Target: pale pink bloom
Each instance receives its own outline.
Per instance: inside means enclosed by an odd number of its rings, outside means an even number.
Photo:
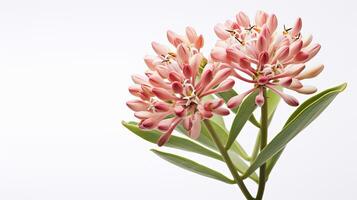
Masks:
[[[186,37],[178,35],[170,31],[168,33],[168,40],[176,47],[172,50],[165,46],[154,42],[152,46],[157,55],[149,57],[145,60],[150,69],[144,76],[134,75],[132,79],[136,85],[129,88],[130,93],[139,98],[138,99],[127,102],[128,107],[134,111],[137,118],[140,119],[139,127],[143,129],[157,129],[164,132],[158,141],[159,146],[164,145],[168,140],[173,130],[180,124],[186,129],[190,137],[194,138],[198,138],[200,134],[202,120],[211,118],[214,114],[221,115],[229,115],[229,110],[223,107],[224,101],[221,99],[214,99],[204,98],[210,95],[229,90],[234,86],[234,79],[229,79],[232,73],[232,68],[214,64],[210,64],[204,68],[202,74],[199,73],[201,62],[205,59],[199,51],[203,44],[203,40],[202,36],[198,36],[194,30],[190,27],[186,29]]]
[[[317,91],[316,87],[310,86],[303,86],[301,80],[317,76],[323,69],[323,64],[309,70],[305,70],[305,64],[317,54],[321,47],[319,44],[311,44],[312,40],[311,36],[304,38],[301,33],[302,25],[302,21],[299,17],[290,29],[285,26],[283,30],[277,30],[278,22],[277,17],[273,14],[268,14],[262,11],[258,11],[254,21],[250,20],[243,12],[237,13],[235,22],[229,20],[222,24],[217,24],[214,29],[216,34],[220,39],[211,52],[211,59],[215,62],[220,62],[230,66],[234,69],[233,75],[239,79],[255,85],[252,89],[237,96],[232,98],[228,103],[228,107],[232,108],[238,106],[247,95],[257,90],[259,91],[256,100],[256,104],[260,106],[264,104],[263,92],[264,87],[269,88],[283,98],[289,105],[295,106],[299,105],[297,99],[278,90],[277,85],[304,94],[310,94]]]

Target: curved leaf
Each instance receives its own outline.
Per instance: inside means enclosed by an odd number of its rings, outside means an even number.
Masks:
[[[239,107],[238,109],[230,130],[229,136],[225,146],[227,148],[225,149],[229,149],[234,142],[247,121],[250,117],[256,108],[257,106],[255,102],[255,98],[258,92],[254,92],[247,97],[245,99]]]
[[[245,151],[237,141],[235,141],[231,148],[228,152],[236,169],[241,173],[244,173],[249,167],[242,159],[242,158],[247,159],[249,158],[247,153]],[[199,137],[196,141],[203,145],[210,148],[214,150],[218,150],[216,146],[213,142],[206,126],[202,123],[201,133]],[[228,134],[225,129],[223,129],[220,125],[213,121],[210,121],[212,126],[216,132],[222,143],[226,143],[228,136]],[[258,181],[258,177],[256,173],[253,173],[250,177],[253,181],[257,182]],[[177,129],[181,132],[185,134],[186,132],[182,126],[178,126]]]
[[[208,149],[188,139],[187,139],[172,135],[169,140],[164,146],[183,150],[191,152],[196,153],[213,158],[219,160],[223,160],[221,156],[219,154]],[[145,140],[156,144],[157,141],[161,135],[162,134],[158,131],[153,130],[147,131],[145,131],[139,128],[135,123],[131,122],[127,123],[123,121],[122,123],[125,127],[138,136]]]
[[[303,103],[292,115],[281,132],[265,147],[252,164],[242,178],[246,178],[269,159],[281,151],[286,145],[289,142],[302,130],[306,127],[323,112],[339,93],[341,92],[346,88],[347,84],[346,83],[341,85],[324,91],[312,97]]]
[[[183,157],[177,155],[164,152],[152,149],[153,152],[160,157],[165,160],[175,165],[192,172],[211,178],[230,184],[234,184],[235,182],[219,172],[216,171],[207,167],[196,162]]]

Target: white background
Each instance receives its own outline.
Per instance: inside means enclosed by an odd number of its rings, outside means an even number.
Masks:
[[[141,199],[243,199],[238,188],[184,171],[158,158],[148,150],[157,147],[141,140],[120,125],[120,120],[133,120],[132,113],[125,105],[125,101],[131,98],[126,88],[131,84],[130,75],[134,73],[142,73],[145,67],[142,57],[148,53],[153,53],[149,45],[152,40],[166,42],[165,31],[171,29],[182,33],[186,25],[192,25],[207,38],[205,51],[209,52],[216,39],[213,30],[214,25],[227,19],[233,19],[237,11],[242,10],[253,17],[257,9],[277,13],[280,28],[284,24],[291,25],[299,15],[303,18],[303,33],[313,33],[315,41],[322,44],[322,49],[312,64],[324,63],[326,67],[324,72],[313,81],[307,81],[323,89],[347,81],[349,86],[316,121],[291,142],[269,180],[265,196],[267,200],[286,199],[292,200],[309,199],[355,199],[357,178],[356,133],[356,59],[357,15],[355,2],[351,0],[325,1],[288,1],[284,0],[268,1],[237,0],[201,1],[182,0],[176,1],[159,0],[145,1],[134,0],[98,1],[67,0],[57,1],[1,1],[0,6],[0,199],[13,200],[84,199],[88,200]],[[282,104],[272,127],[272,132],[276,133],[293,109]],[[207,164],[228,174],[223,165],[196,157]],[[251,141],[248,131],[242,141]],[[307,97],[298,96],[302,100]]]

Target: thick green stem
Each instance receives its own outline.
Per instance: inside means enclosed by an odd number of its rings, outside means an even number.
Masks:
[[[217,135],[209,120],[204,120],[204,123],[207,128],[210,131],[208,131],[221,154],[234,179],[239,187],[246,198],[248,200],[254,200],[254,199],[251,195],[237,171],[232,161],[223,145]]]
[[[268,104],[266,96],[266,90],[264,87],[263,92],[263,93],[265,101],[262,107],[261,108],[261,124],[260,129],[261,137],[260,150],[264,150],[262,149],[267,145],[268,127]],[[263,197],[264,192],[265,188],[266,180],[266,163],[260,167],[259,178],[259,184],[257,193],[256,200],[261,200]]]

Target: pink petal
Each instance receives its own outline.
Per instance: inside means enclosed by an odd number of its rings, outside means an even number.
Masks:
[[[255,101],[256,105],[261,106],[263,105],[265,101],[263,93],[263,89],[261,88],[260,87],[259,94],[256,96]]]
[[[301,18],[298,18],[296,22],[295,23],[294,27],[292,28],[291,33],[293,36],[297,36],[300,32],[302,27],[302,22]]]
[[[195,30],[194,29],[194,28],[188,26],[187,28],[186,26],[186,35],[190,42],[193,43],[197,40],[198,36]]]
[[[172,82],[176,81],[181,82],[183,81],[183,79],[177,72],[173,71],[169,73],[168,79]]]
[[[302,48],[303,43],[301,39],[294,41],[290,46],[290,50],[289,57],[291,58],[295,56]]]
[[[221,107],[214,109],[213,112],[214,113],[219,115],[226,116],[230,114],[230,111],[228,109]]]
[[[132,75],[132,79],[134,83],[139,84],[147,84],[148,82],[148,81],[147,77],[135,74],[136,75]]]
[[[230,36],[230,34],[225,30],[225,26],[222,24],[217,24],[216,26],[215,24],[214,30],[216,34],[220,39],[225,40],[229,38]]]
[[[197,49],[201,49],[204,45],[204,39],[202,35],[199,35],[199,36],[195,42],[194,44]]]
[[[176,116],[181,117],[182,117],[186,114],[186,110],[181,106],[176,106],[174,109],[174,111],[176,115]]]
[[[301,51],[299,52],[298,52],[294,58],[294,61],[297,62],[302,62],[309,58],[309,54],[307,52]]]
[[[166,89],[160,88],[153,88],[152,91],[155,95],[156,96],[161,99],[165,101],[169,100],[173,100],[177,99],[177,97],[169,93]]]
[[[214,87],[219,84],[231,75],[232,69],[228,68],[224,68],[226,69],[223,69],[217,72],[214,76],[212,80],[212,81],[209,82],[208,85],[205,86],[205,89],[210,89]]]
[[[262,11],[259,11],[256,13],[255,20],[256,25],[260,27],[264,24],[265,24],[268,17],[268,14]]]
[[[298,106],[299,104],[298,100],[294,97],[284,93],[274,88],[275,87],[268,86],[271,90],[277,94],[282,97],[283,100],[289,105],[294,106]]]
[[[170,43],[176,47],[175,42],[175,41],[178,36],[176,33],[170,30],[168,30],[167,33],[167,38]]]
[[[281,61],[285,59],[289,54],[290,48],[289,50],[289,46],[283,46],[278,49],[277,50],[273,59],[272,58],[272,63],[276,63],[277,61]]]
[[[147,55],[147,56],[144,57],[144,61],[147,66],[152,70],[156,69],[155,68],[155,62],[154,64],[155,57]]]
[[[149,105],[148,103],[142,100],[130,100],[132,101],[127,101],[126,103],[129,108],[134,111],[142,111],[147,110],[147,109]]]
[[[250,26],[250,21],[248,16],[243,12],[239,12],[236,16],[237,23],[241,26],[246,28]]]
[[[304,39],[303,42],[303,48],[307,47],[310,43],[311,44],[313,38],[312,35],[310,35]]]
[[[201,128],[201,118],[197,112],[193,117],[192,122],[192,126],[189,132],[190,136],[192,139],[196,139],[200,136]]]
[[[302,72],[297,76],[295,77],[300,80],[313,78],[320,74],[323,70],[324,69],[324,65],[320,64],[321,65],[318,65],[312,68],[306,70]]]
[[[297,89],[294,90],[297,92],[303,94],[312,94],[316,92],[317,90],[317,88],[313,86],[304,86],[304,87]]]
[[[182,44],[180,44],[177,48],[177,57],[178,61],[180,61],[182,63],[188,63],[190,55],[190,51],[187,47]]]
[[[240,105],[244,98],[249,94],[257,88],[252,88],[254,89],[251,89],[245,92],[231,98],[227,103],[228,108],[230,108],[231,109],[236,107]]]
[[[269,30],[272,34],[276,29],[278,24],[277,18],[275,14],[273,14],[269,16],[267,20],[267,25],[269,29]]]
[[[183,87],[181,82],[176,81],[174,82],[173,82],[171,86],[174,92],[180,94],[183,92]]]
[[[258,38],[256,46],[257,46],[257,48],[260,52],[265,51],[266,51],[266,50],[268,46],[267,42],[265,37],[261,34]]]
[[[168,104],[163,102],[155,102],[154,105],[155,109],[159,112],[165,112],[170,110],[170,108]]]
[[[156,42],[152,42],[152,47],[156,53],[156,54],[160,56],[164,55],[164,56],[168,54],[169,53],[169,49],[165,46]]]
[[[166,144],[170,137],[173,131],[177,125],[181,120],[182,119],[176,118],[175,119],[168,130],[162,135],[160,137],[157,143],[159,147],[160,146],[164,146],[162,145]]]
[[[213,60],[220,61],[224,62],[227,61],[227,56],[226,49],[221,47],[214,47],[211,52],[211,54],[210,54]]]

